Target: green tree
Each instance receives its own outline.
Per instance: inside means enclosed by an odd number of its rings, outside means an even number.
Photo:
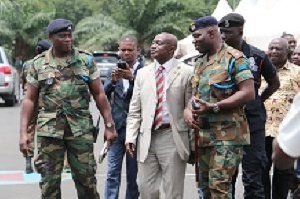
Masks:
[[[108,1],[104,0],[101,4],[101,9],[96,11],[104,14],[97,14],[91,17],[88,17],[79,22],[76,27],[75,34],[79,42],[80,46],[91,50],[102,49],[111,49],[116,46],[118,39],[125,34],[134,34],[138,37],[140,44],[144,46],[150,43],[156,34],[164,31],[174,33],[178,38],[182,38],[188,34],[188,26],[194,18],[205,15],[205,4],[203,1],[181,0],[122,0]]]
[[[0,16],[2,20],[0,21],[1,27],[0,37],[2,40],[4,45],[13,50],[13,57],[26,57],[33,54],[32,46],[34,46],[39,38],[44,38],[45,27],[51,18],[53,18],[53,13],[46,13],[41,11],[40,2],[39,0],[32,0],[29,2],[25,0],[20,0],[16,1],[5,1],[5,9],[1,10]]]

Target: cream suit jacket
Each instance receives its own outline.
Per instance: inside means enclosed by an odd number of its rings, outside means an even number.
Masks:
[[[140,162],[144,162],[147,157],[151,139],[152,127],[154,120],[157,101],[155,71],[155,64],[153,63],[139,70],[136,77],[132,98],[130,104],[127,120],[126,135],[126,143],[134,143],[137,147],[137,160]],[[193,67],[189,66],[174,59],[173,65],[170,71],[166,91],[166,97],[174,141],[178,152],[182,160],[188,160],[190,150],[189,145],[188,127],[184,120],[183,113],[191,98],[192,94],[191,78],[193,70]]]

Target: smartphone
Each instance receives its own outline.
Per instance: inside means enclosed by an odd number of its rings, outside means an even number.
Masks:
[[[117,67],[124,70],[124,69],[128,68],[125,66],[127,65],[125,61],[119,60],[117,64]]]

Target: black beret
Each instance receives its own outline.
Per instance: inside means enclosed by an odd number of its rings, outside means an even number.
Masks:
[[[229,28],[230,27],[240,27],[244,25],[245,21],[243,16],[237,13],[229,13],[220,20],[218,26],[221,27]]]
[[[37,44],[36,46],[38,46],[42,49],[40,50],[48,50],[51,46],[51,45],[48,40],[40,40]]]
[[[47,32],[50,34],[55,34],[59,32],[66,31],[73,31],[73,25],[71,21],[64,19],[54,19],[56,20],[52,20],[49,24],[47,28]]]
[[[217,19],[212,16],[205,16],[197,19],[190,25],[189,30],[191,32],[193,32],[199,29],[208,27],[216,25],[218,25],[218,23]]]

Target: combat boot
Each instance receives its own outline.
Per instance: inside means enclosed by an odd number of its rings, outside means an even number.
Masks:
[[[31,161],[31,157],[26,157],[26,166],[25,173],[28,174],[33,173],[33,170]]]

